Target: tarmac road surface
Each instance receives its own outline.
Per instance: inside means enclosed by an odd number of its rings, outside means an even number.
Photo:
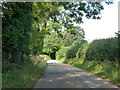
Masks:
[[[47,68],[43,75],[38,81],[34,87],[35,88],[118,88],[117,86],[112,84],[104,79],[101,78],[89,72],[85,71],[73,66],[61,63],[55,60],[50,60],[47,62],[48,64]]]

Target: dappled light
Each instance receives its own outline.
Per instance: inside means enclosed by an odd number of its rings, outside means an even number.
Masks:
[[[118,47],[118,41],[120,41],[118,32],[115,37],[103,39],[97,39],[91,42],[88,40],[86,40],[84,27],[83,29],[80,24],[84,23],[84,18],[88,19],[99,20],[101,19],[101,13],[104,9],[104,5],[107,4],[109,5],[113,3],[108,0],[107,2],[98,1],[100,2],[83,2],[85,1],[78,2],[74,2],[74,0],[70,2],[5,2],[3,1],[1,5],[2,11],[0,14],[2,18],[2,40],[0,40],[2,44],[2,83],[3,88],[33,88],[31,87],[38,88],[117,88],[116,84],[117,85],[120,85],[120,79],[118,76],[118,72],[120,72],[120,60],[118,57],[118,52],[120,51]],[[116,85],[111,84],[111,83],[104,79],[100,78],[100,76],[109,80]]]
[[[117,86],[113,85],[109,82],[103,79],[102,79],[95,75],[86,71],[82,70],[78,68],[76,68],[70,65],[60,63],[60,62],[53,60],[49,60],[48,62],[48,66],[43,76],[40,80],[40,82],[38,82],[34,88],[117,88]]]

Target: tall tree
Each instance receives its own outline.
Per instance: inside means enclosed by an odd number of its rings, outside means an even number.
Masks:
[[[28,2],[4,2],[2,5],[2,11],[3,13],[2,18],[2,22],[3,32],[2,30],[3,36],[3,47],[2,45],[3,51],[3,58],[5,58],[13,61],[10,62],[17,62],[17,57],[19,62],[21,59],[22,61],[23,56],[29,56],[31,50],[32,53],[36,54],[39,52],[43,53],[42,52],[43,44],[44,43],[43,39],[44,39],[46,34],[49,34],[50,30],[50,29],[47,28],[47,26],[50,22],[48,21],[52,21],[53,22],[51,27],[62,37],[61,33],[61,29],[58,28],[62,27],[61,26],[67,28],[66,30],[71,31],[69,32],[73,34],[71,35],[81,36],[84,32],[78,33],[80,31],[76,31],[79,30],[78,27],[74,27],[74,29],[69,28],[71,27],[74,22],[78,23],[82,23],[82,17],[85,16],[88,18],[99,19],[100,19],[100,11],[104,9],[102,3],[103,2],[32,2],[34,3]],[[55,27],[58,26],[60,25],[60,27]],[[111,2],[107,2],[108,4]],[[77,35],[80,34],[82,34],[81,35]]]
[[[2,16],[2,44],[3,60],[6,60],[12,62],[20,62],[24,60],[25,59],[23,59],[25,55],[29,56],[29,44],[30,46],[29,39],[30,35],[29,34],[31,31],[31,25],[32,23],[31,12],[32,14],[31,9],[32,3],[28,3],[22,2],[18,3],[16,2],[8,3],[5,2],[1,5],[3,5],[2,8],[3,15]]]

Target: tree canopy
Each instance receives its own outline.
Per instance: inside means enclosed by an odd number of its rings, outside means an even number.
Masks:
[[[89,19],[89,18],[96,19],[100,19],[100,11],[104,9],[102,3],[103,2],[3,2],[2,5],[2,26],[3,30],[2,31],[3,35],[2,37],[3,41],[2,45],[3,51],[3,58],[8,61],[13,62],[20,62],[24,60],[23,58],[25,57],[29,57],[30,54],[38,54],[43,53],[44,39],[45,38],[48,36],[45,36],[51,34],[51,32],[58,33],[59,38],[62,38],[62,44],[66,45],[64,46],[69,46],[71,43],[72,42],[79,38],[84,38],[84,30],[79,27],[75,26],[72,25],[75,23],[82,23],[82,17],[85,16]],[[106,2],[109,4],[112,2]]]

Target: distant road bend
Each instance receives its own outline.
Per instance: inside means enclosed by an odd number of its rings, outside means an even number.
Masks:
[[[73,66],[61,63],[55,60],[50,60],[46,63],[48,63],[47,69],[46,70],[41,78],[39,79],[34,88],[119,88],[115,85],[114,85],[107,81],[103,79],[102,79],[99,77],[86,71],[85,71]]]

